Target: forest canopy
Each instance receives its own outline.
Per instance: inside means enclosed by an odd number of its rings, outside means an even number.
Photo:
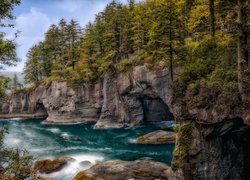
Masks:
[[[247,42],[249,38],[249,2],[245,0],[181,0],[177,1],[171,0],[148,0],[137,3],[133,0],[129,0],[126,5],[113,0],[104,10],[96,15],[95,21],[90,23],[82,29],[76,21],[66,22],[63,18],[57,25],[53,24],[45,34],[45,40],[33,46],[27,54],[27,60],[24,71],[27,83],[37,83],[47,79],[63,79],[77,85],[88,82],[92,82],[102,77],[132,70],[134,66],[144,65],[150,68],[169,68],[169,73],[174,91],[174,101],[200,107],[215,105],[219,107],[220,103],[227,102],[230,98],[231,105],[235,106],[243,102],[249,102],[249,70],[248,53],[249,46]],[[175,78],[173,71],[177,67],[181,67],[181,72]],[[206,93],[201,93],[203,88]]]

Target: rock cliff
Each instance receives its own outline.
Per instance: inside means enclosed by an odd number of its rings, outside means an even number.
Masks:
[[[50,123],[71,123],[91,121],[96,122],[95,128],[122,127],[137,125],[143,123],[157,121],[164,121],[176,119],[177,122],[181,124],[178,130],[176,141],[176,145],[172,167],[175,173],[176,179],[231,179],[235,180],[246,179],[250,176],[250,127],[250,108],[246,105],[241,105],[233,108],[226,105],[222,106],[223,111],[219,111],[213,108],[208,109],[204,108],[191,108],[186,105],[176,103],[170,104],[171,89],[169,85],[168,69],[150,70],[143,66],[139,66],[134,68],[132,72],[108,76],[99,80],[93,84],[87,84],[74,88],[70,87],[66,82],[61,82],[55,81],[48,84],[42,84],[33,90],[14,94],[7,100],[0,101],[0,118],[17,117],[47,117],[46,121]]]
[[[188,107],[184,105],[180,105],[174,104],[172,107],[173,112],[177,121],[182,124],[178,131],[176,146],[174,153],[174,157],[172,165],[176,173],[176,179],[180,179],[184,177],[187,179],[200,179],[204,180],[209,179],[223,179],[236,180],[247,179],[250,175],[250,163],[249,159],[250,145],[250,129],[249,125],[250,119],[250,110],[249,106],[243,104],[233,108],[228,107],[226,104],[222,107],[223,111],[219,111],[215,109],[195,108]]]
[[[70,87],[67,82],[54,81],[46,84],[44,83],[32,90],[16,93],[11,96],[9,100],[0,102],[0,118],[19,117],[47,117],[46,122],[51,123],[74,123],[90,121],[97,122],[94,128],[118,127],[131,126],[143,123],[143,122],[162,121],[173,120],[174,118],[169,108],[169,78],[167,69],[155,70],[150,70],[143,66],[133,68],[135,69],[128,73],[122,73],[115,76],[109,76],[99,80],[92,84],[87,84],[74,88]]]

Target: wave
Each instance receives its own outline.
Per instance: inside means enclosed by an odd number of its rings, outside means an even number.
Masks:
[[[110,148],[93,148],[81,146],[75,146],[71,147],[66,147],[62,149],[58,149],[53,151],[55,153],[61,153],[69,151],[78,150],[86,150],[92,152],[112,152],[112,149]]]
[[[59,133],[60,131],[60,129],[58,128],[48,128],[47,130],[53,133]]]
[[[47,178],[51,178],[54,180],[72,179],[74,175],[78,173],[80,171],[85,170],[96,164],[96,163],[104,160],[104,157],[98,155],[90,154],[79,154],[77,155],[66,155],[68,156],[72,158],[73,158],[73,160],[69,162],[67,166],[60,171],[48,175],[44,174],[40,174],[44,177]],[[84,164],[81,162],[90,162],[88,163]]]

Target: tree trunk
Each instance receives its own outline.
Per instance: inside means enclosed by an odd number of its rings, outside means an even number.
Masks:
[[[213,38],[215,35],[215,20],[214,5],[214,0],[209,0],[209,4],[210,16],[210,34]]]
[[[169,70],[170,68],[170,73],[171,85],[173,82],[173,36],[172,38],[173,34],[171,27],[172,29],[172,18],[170,18],[170,22],[169,37],[169,49],[170,63]]]
[[[245,91],[244,84],[244,72],[248,64],[248,59],[247,40],[247,16],[246,12],[244,8],[244,0],[238,0],[237,2],[238,6],[237,4],[238,24],[238,31],[237,50],[237,55],[238,75],[238,88],[241,99],[244,103],[246,101],[247,95]]]

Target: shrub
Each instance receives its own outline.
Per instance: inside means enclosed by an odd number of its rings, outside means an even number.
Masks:
[[[27,178],[31,178],[36,179],[36,176],[32,168],[32,161],[33,159],[26,150],[25,150],[6,148],[4,144],[4,138],[6,133],[8,133],[8,128],[4,127],[3,126],[1,130],[0,128],[0,179],[14,179],[21,180]]]

